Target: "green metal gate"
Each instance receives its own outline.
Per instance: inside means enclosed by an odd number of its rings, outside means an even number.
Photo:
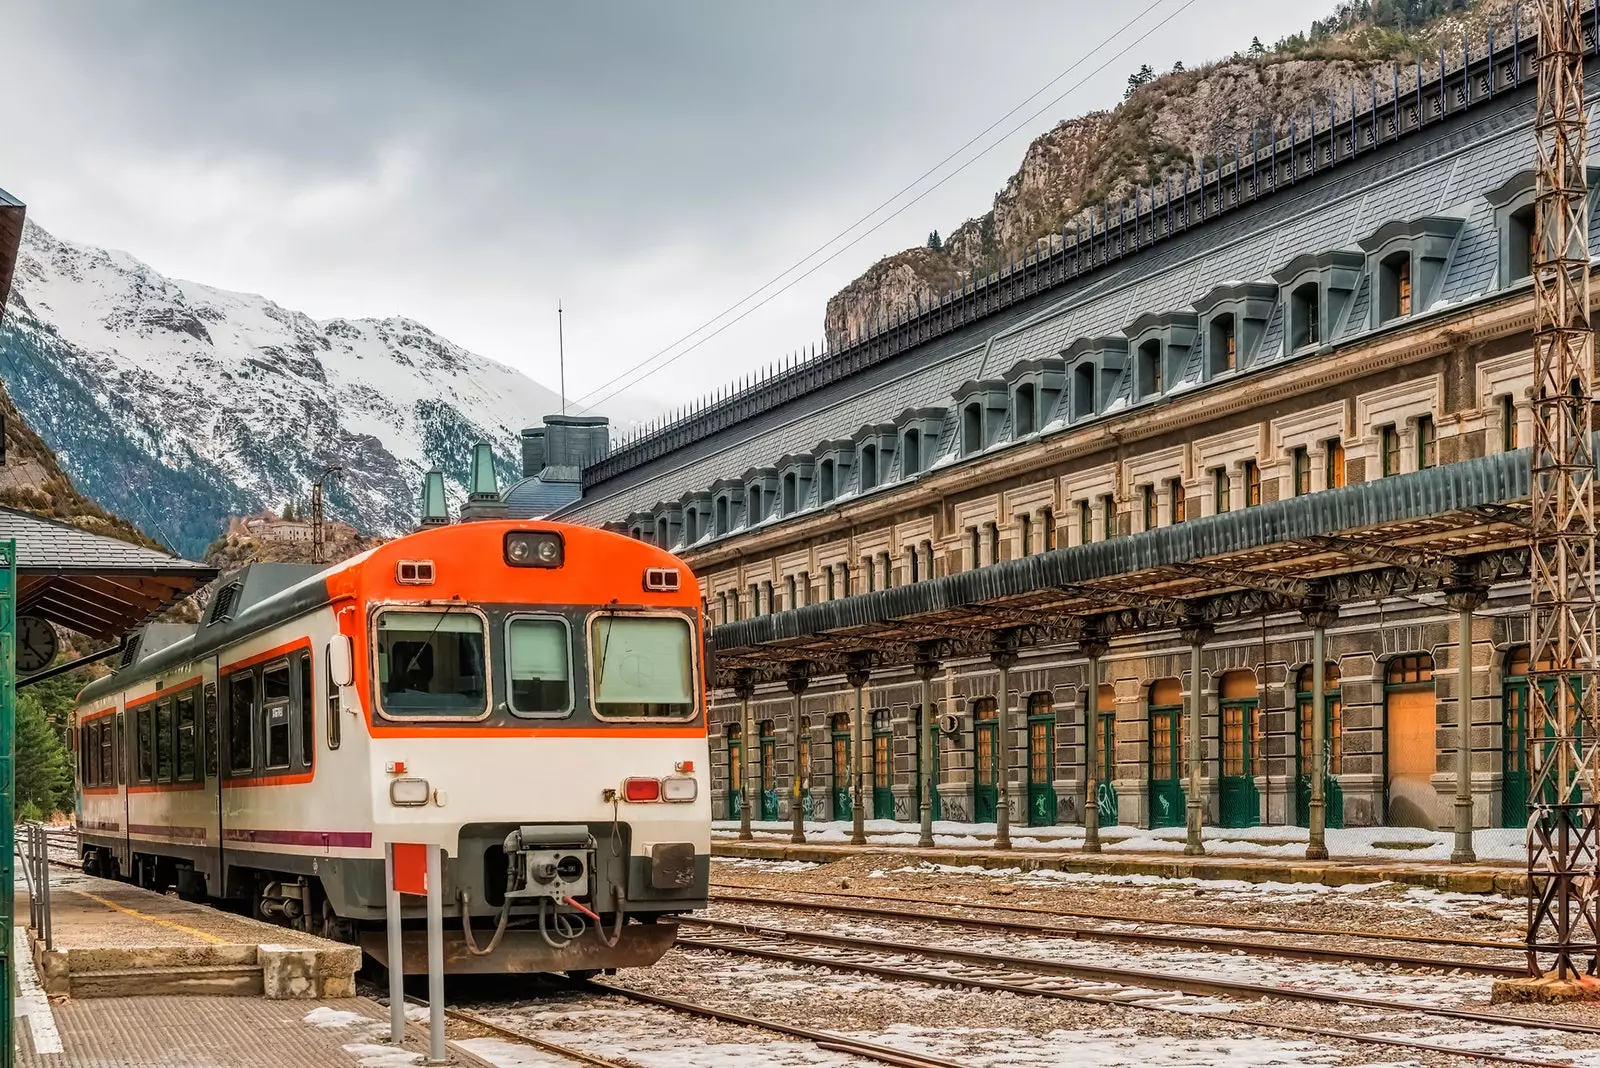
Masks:
[[[775,754],[776,746],[775,727],[773,721],[768,720],[760,722],[758,739],[761,771],[761,805],[760,818],[765,821],[777,821],[779,809],[775,770]]]
[[[1337,829],[1343,827],[1342,788],[1338,779],[1342,762],[1342,705],[1339,674],[1336,664],[1329,663],[1325,667],[1324,684],[1325,744],[1324,813],[1325,827]],[[1312,668],[1308,665],[1300,670],[1296,698],[1298,723],[1295,749],[1296,821],[1297,826],[1308,826],[1311,794],[1312,714]]]
[[[1258,700],[1252,698],[1225,700],[1220,705],[1222,739],[1222,768],[1219,793],[1221,827],[1240,828],[1258,826],[1260,816],[1260,799],[1255,780],[1260,758],[1257,751],[1256,724]]]
[[[736,723],[729,723],[726,729],[728,763],[729,769],[727,799],[729,819],[739,819],[742,807],[743,779],[741,727]]]
[[[872,808],[873,818],[894,820],[893,775],[894,771],[892,722],[889,710],[880,709],[873,712],[872,756],[873,760],[873,787]]]
[[[1502,826],[1527,826],[1530,780],[1527,762],[1528,740],[1529,689],[1526,676],[1505,679],[1503,686],[1503,743]]]
[[[923,736],[923,711],[918,707],[915,717],[916,728],[914,753],[916,757],[915,771],[913,775],[912,804],[914,819],[920,819],[923,776],[922,754]],[[942,819],[942,805],[938,787],[940,738],[937,723],[935,723],[933,733],[933,748],[931,764],[933,770],[932,813],[934,820]]]
[[[1056,795],[1054,786],[1055,770],[1055,718],[1050,695],[1046,692],[1030,695],[1028,702],[1028,826],[1047,826],[1055,824],[1058,816]]]
[[[851,718],[847,713],[835,714],[832,720],[832,798],[833,820],[847,820],[853,818],[852,796],[852,771]]]
[[[1101,733],[1099,750],[1101,766],[1100,776],[1097,782],[1097,793],[1096,802],[1100,826],[1105,827],[1118,825],[1120,821],[1119,798],[1115,784],[1116,748],[1116,714],[1114,710],[1099,712]]]
[[[974,778],[973,823],[991,823],[997,821],[998,785],[1000,781],[1000,757],[1001,749],[997,702],[992,698],[983,698],[974,703],[973,712]]]
[[[1150,826],[1154,828],[1184,825],[1186,797],[1181,777],[1180,761],[1182,705],[1152,707],[1149,712],[1150,728]]]

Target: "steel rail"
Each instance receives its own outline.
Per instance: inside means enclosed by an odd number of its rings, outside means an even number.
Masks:
[[[1120,931],[1090,927],[1061,927],[1011,920],[953,916],[866,905],[766,899],[741,899],[740,904],[758,901],[766,907],[871,916],[907,922],[933,922],[947,925],[1078,940],[1182,947],[1205,951],[1238,950],[1251,955],[1322,961],[1360,961],[1420,968],[1464,971],[1494,976],[1522,977],[1528,974],[1525,965],[1464,961],[1433,957],[1367,952],[1345,949],[1286,945],[1278,943],[1153,932]],[[738,899],[719,896],[712,900],[731,901]]]
[[[654,994],[623,986],[583,979],[578,985],[593,992],[617,995],[676,1011],[807,1040],[824,1049],[855,1055],[904,1068],[972,1068],[965,1063],[894,1048],[829,1032],[776,1021]]]
[[[755,947],[679,938],[680,947],[742,954],[782,962],[845,971],[939,986],[960,986],[991,992],[1026,995],[1126,1009],[1192,1014],[1166,1004],[1137,1000],[1137,991],[1129,990],[1125,997],[1030,985],[1013,980],[920,971],[911,968],[836,959]],[[1204,1019],[1262,1029],[1329,1039],[1442,1054],[1467,1059],[1540,1068],[1572,1068],[1571,1062],[1542,1060],[1476,1050],[1467,1050],[1434,1043],[1231,1015],[1206,1015]],[[1517,1027],[1545,1027],[1544,1021],[1527,1021],[1508,1016]],[[890,943],[862,943],[868,950],[879,951]],[[1265,996],[1277,997],[1278,990],[1264,987]],[[1395,1009],[1394,1003],[1380,1003],[1382,1008]],[[1050,978],[1035,972],[1035,979]]]
[[[1526,945],[1521,942],[1377,932],[1334,928],[1300,927],[1287,924],[1269,924],[1219,920],[1158,918],[1078,909],[1059,909],[1043,906],[987,903],[880,893],[867,894],[832,891],[803,890],[791,892],[810,896],[864,900],[884,900],[912,904],[1003,911],[1150,925],[1179,926],[1264,933],[1345,938],[1362,938],[1418,944],[1433,944],[1464,948],[1499,949],[1521,953],[1526,951]],[[757,902],[768,900],[742,893],[712,893],[711,901]],[[711,883],[712,888],[731,888],[737,891],[766,890],[723,883]]]
[[[447,1006],[444,1011],[446,1017],[481,1028],[497,1035],[594,1068],[634,1068],[630,1062],[610,1059],[523,1033],[462,1009]],[[406,1000],[416,1004],[427,1004],[420,999],[408,996]]]

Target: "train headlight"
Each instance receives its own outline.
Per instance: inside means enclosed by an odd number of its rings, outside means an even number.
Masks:
[[[405,777],[393,779],[390,784],[390,793],[391,803],[396,806],[412,807],[426,805],[431,797],[431,789],[426,779]]]
[[[687,802],[694,801],[698,795],[698,784],[696,779],[689,777],[674,776],[661,779],[662,791],[662,800],[669,802]]]
[[[520,567],[555,568],[562,566],[564,559],[564,543],[560,534],[554,532],[534,531],[510,531],[504,537],[504,559],[509,566]]]

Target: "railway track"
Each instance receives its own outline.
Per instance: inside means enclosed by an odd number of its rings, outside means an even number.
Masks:
[[[1059,926],[1047,923],[942,914],[851,902],[822,902],[785,898],[777,899],[742,895],[714,895],[713,902],[802,911],[854,915],[917,923],[932,923],[1031,936],[1173,947],[1203,951],[1234,951],[1251,955],[1315,961],[1358,961],[1373,964],[1458,971],[1501,977],[1520,977],[1528,974],[1525,965],[1461,960],[1406,954],[1366,951],[1345,947],[1324,947],[1191,935],[1117,930],[1097,927]],[[1350,932],[1346,937],[1382,941],[1383,935]]]
[[[680,1013],[809,1041],[822,1050],[855,1056],[900,1068],[972,1068],[965,1063],[902,1050],[818,1029],[802,1027],[678,999],[661,996],[615,984],[585,980],[572,983],[571,988],[596,995],[618,996]],[[522,1032],[465,1009],[446,1006],[445,1017],[491,1032],[500,1037],[525,1044],[597,1068],[635,1068],[636,1061],[607,1058]],[[408,1001],[421,1002],[408,996]]]
[[[1382,1012],[1458,1020],[1485,1026],[1600,1036],[1600,1026],[1560,1020],[1535,1020],[1502,1014],[1441,1007],[1384,998],[1270,986],[1133,969],[1074,964],[1013,956],[696,918],[683,922],[712,929],[711,936],[678,937],[681,948],[722,952],[884,978],[1161,1012],[1194,1012],[1196,1002],[1174,1001],[1173,995],[1253,1000],[1281,999]],[[1393,1036],[1300,1025],[1227,1013],[1207,1017],[1264,1029],[1511,1064],[1571,1067],[1565,1062],[1473,1050]]]
[[[1061,909],[1044,906],[995,903],[883,893],[870,894],[806,890],[795,892],[807,897],[854,901],[889,901],[901,904],[1015,913],[1148,926],[1181,927],[1343,939],[1357,938],[1392,942],[1526,953],[1525,943],[1511,941],[1424,935],[1399,932],[1375,932],[1356,929],[1309,927],[1286,924],[1257,923],[1199,918],[1162,918],[1080,909]],[[780,894],[784,892],[712,882],[710,901],[748,904],[784,902],[792,899],[764,897],[749,891]]]

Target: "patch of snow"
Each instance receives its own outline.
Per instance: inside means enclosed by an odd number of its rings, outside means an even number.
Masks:
[[[360,1068],[404,1068],[419,1063],[423,1058],[423,1054],[410,1052],[393,1046],[367,1043],[353,1043],[340,1047],[346,1052],[357,1058]]]
[[[473,1038],[453,1043],[498,1068],[545,1068],[549,1066],[570,1066],[571,1061],[529,1045],[488,1038]]]
[[[376,1022],[361,1014],[345,1010],[335,1009],[328,1006],[319,1006],[304,1016],[303,1021],[322,1028],[345,1028],[361,1025],[366,1025]]]

